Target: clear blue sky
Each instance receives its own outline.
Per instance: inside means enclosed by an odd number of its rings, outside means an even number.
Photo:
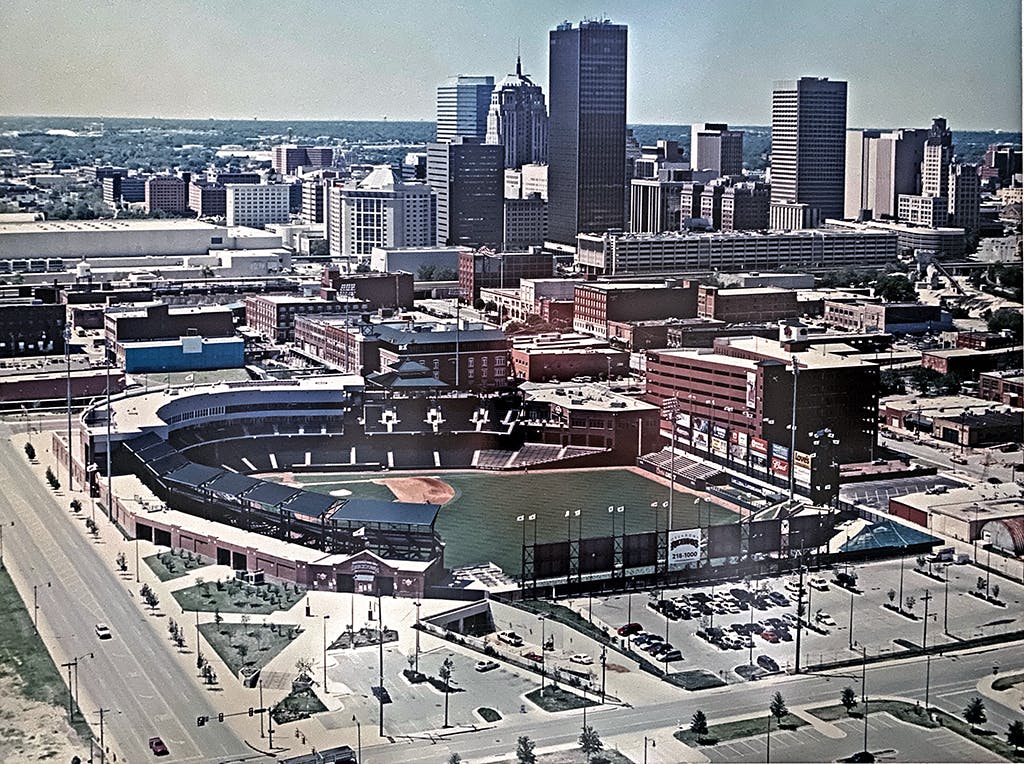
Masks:
[[[316,119],[434,119],[434,87],[447,76],[459,73],[501,75],[513,69],[518,39],[525,69],[547,89],[547,32],[561,21],[600,16],[629,25],[629,122],[686,124],[695,121],[768,124],[772,80],[814,75],[849,81],[849,126],[922,126],[941,113],[955,129],[1021,129],[1021,6],[1019,0],[739,0],[653,0],[581,2],[570,0],[288,0],[0,0],[0,112],[11,114]]]

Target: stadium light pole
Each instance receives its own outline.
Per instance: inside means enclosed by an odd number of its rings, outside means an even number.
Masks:
[[[420,613],[421,602],[418,598],[414,603],[416,610],[416,622],[415,627],[416,631],[415,640],[415,648],[414,669],[417,674],[418,672],[418,663],[420,652],[420,628],[421,630]]]
[[[69,491],[73,490],[72,433],[71,394],[71,374],[70,343],[71,333],[70,326],[66,322],[63,334],[64,342],[64,350],[66,369],[66,402],[67,424],[67,456],[68,478],[68,487]]]
[[[111,443],[112,422],[113,414],[111,404],[110,359],[108,339],[105,335],[104,342],[105,378],[107,418],[106,427],[106,478],[108,495],[107,501],[108,520],[113,521],[112,466]]]
[[[327,659],[327,622],[330,618],[330,614],[324,614],[322,618],[323,630],[323,686],[325,694],[328,692]]]

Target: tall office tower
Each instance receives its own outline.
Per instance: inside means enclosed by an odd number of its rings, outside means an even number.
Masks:
[[[728,125],[723,123],[699,123],[691,126],[691,143],[690,147],[691,169],[698,171],[705,170],[712,170],[719,176],[742,174],[743,164],[743,138],[745,134],[741,131],[729,130]]]
[[[226,194],[226,218],[228,226],[263,227],[269,224],[290,222],[290,204],[291,186],[287,184],[228,184],[224,186]]]
[[[503,237],[504,189],[504,151],[500,145],[483,144],[479,140],[457,137],[451,141],[427,144],[427,179],[436,201],[436,243],[440,246],[459,246],[500,248]]]
[[[948,128],[945,118],[938,117],[933,120],[924,148],[924,160],[922,166],[922,183],[921,194],[930,197],[941,197],[946,196],[949,182],[949,167],[952,161],[953,152],[952,131]]]
[[[676,140],[658,140],[655,146],[642,147],[641,155],[634,163],[634,176],[631,180],[630,195],[629,231],[639,233],[652,233],[679,230],[681,193],[686,182],[692,179],[692,172],[684,162]]]
[[[844,218],[855,219],[868,211],[874,219],[895,218],[898,210],[898,196],[921,193],[921,166],[924,159],[924,146],[929,133],[928,129],[900,129],[890,132],[867,130],[851,130],[847,131]]]
[[[846,125],[847,83],[823,78],[804,77],[794,81],[775,81],[772,94],[771,197],[772,205],[797,204],[807,205],[811,210],[811,215],[801,215],[796,219],[821,218],[841,218],[844,206],[845,138]],[[790,225],[793,218],[773,220],[772,227],[777,228],[776,223]]]
[[[949,171],[948,190],[948,210],[952,225],[964,229],[969,234],[977,233],[980,223],[980,204],[981,180],[975,165],[958,163],[952,166]]]
[[[623,228],[625,201],[626,92],[627,27],[604,21],[582,21],[576,28],[566,21],[549,34],[549,87],[550,107],[548,164],[549,238],[554,242],[575,247],[577,233]]]
[[[517,57],[516,72],[507,76],[496,85],[492,93],[487,119],[486,143],[502,145],[505,152],[505,167],[517,168],[525,164],[547,162],[548,121],[545,98],[542,89],[527,76],[522,74],[521,59]]]
[[[486,137],[488,112],[495,79],[491,76],[467,76],[461,75],[447,80],[437,88],[436,137],[437,142],[448,142],[457,137],[477,138],[482,140]]]
[[[159,211],[177,215],[183,215],[188,213],[188,181],[174,175],[157,175],[147,179],[145,185],[145,209],[147,213]]]

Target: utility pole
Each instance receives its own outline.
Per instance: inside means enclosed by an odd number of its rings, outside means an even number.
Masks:
[[[38,589],[40,585],[33,585],[33,621],[34,629],[38,634],[38,613],[39,609],[38,600]],[[46,582],[45,586],[48,588],[51,586],[50,582]]]
[[[70,344],[71,332],[70,325],[65,323],[64,334],[64,351],[66,366],[66,381],[67,433],[67,456],[68,478],[68,487],[69,491],[73,490],[72,433],[71,394],[71,375]]]
[[[606,669],[607,647],[606,645],[602,645],[601,660],[602,671],[601,690],[601,701],[604,705],[606,698]]]
[[[384,652],[383,647],[385,631],[384,633],[383,615],[381,607],[381,596],[379,584],[377,590],[379,642],[379,691],[378,695],[379,705],[379,735],[382,739],[384,735],[384,694],[385,690],[384,685],[383,658]]]
[[[264,709],[263,692],[262,679],[258,680],[259,696],[259,704],[261,709]],[[265,735],[264,730],[263,715],[262,711],[259,715],[260,731],[260,736],[261,740]]]
[[[104,731],[104,720],[105,714],[110,713],[110,709],[99,708],[98,712],[99,716],[100,742],[100,753],[101,761],[106,762],[106,757]]]
[[[948,576],[949,566],[948,564],[944,566],[944,603],[943,622],[944,634],[949,637],[948,622],[948,604],[949,580]]]
[[[801,645],[802,629],[804,618],[803,598],[804,594],[804,568],[801,564],[799,571],[799,577],[797,595],[797,605],[796,609],[797,621],[797,630],[795,644],[795,673],[800,673]]]
[[[73,720],[73,693],[72,670],[73,666],[77,667],[77,659],[63,664],[60,664],[62,668],[67,668],[68,676],[68,720],[70,724]]]

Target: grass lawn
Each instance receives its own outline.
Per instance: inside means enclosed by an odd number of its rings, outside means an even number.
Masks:
[[[312,714],[320,713],[328,709],[310,688],[305,688],[291,693],[274,706],[271,712],[274,722],[280,725],[309,718]]]
[[[611,637],[603,630],[595,626],[576,612],[562,605],[548,601],[528,600],[516,604],[519,608],[535,614],[542,614],[551,619],[567,625],[576,630],[601,642],[609,643]]]
[[[632,760],[615,750],[604,750],[592,759],[588,759],[580,749],[570,750],[539,754],[535,757],[538,764],[635,764]],[[517,759],[508,759],[498,764],[517,764]]]
[[[27,699],[66,708],[68,690],[58,670],[34,629],[31,618],[6,570],[0,570],[0,671],[5,675],[17,675],[20,694]],[[82,740],[88,740],[90,734],[88,726],[82,721],[80,711],[76,708],[74,728]],[[5,698],[6,703],[17,702],[12,698]],[[7,731],[0,731],[1,737]]]
[[[542,696],[540,687],[526,694],[525,697],[543,710],[550,712],[556,712],[586,707],[592,707],[598,705],[597,701],[567,691],[558,686],[549,684],[545,687]]]
[[[671,673],[666,677],[666,681],[689,691],[695,691],[725,686],[728,684],[718,676],[707,670],[698,669]]]
[[[1020,672],[1001,677],[993,682],[992,688],[997,691],[1004,691],[1010,689],[1019,684],[1024,683],[1024,673]]]
[[[688,745],[710,745],[720,742],[767,734],[768,714],[753,718],[709,726],[708,734],[701,737],[702,742],[698,742],[697,736],[688,729],[673,733],[676,739]],[[781,729],[793,729],[807,725],[806,721],[789,713],[781,720]],[[776,732],[780,728],[772,717],[772,731]]]
[[[1016,751],[1005,741],[1004,730],[991,730],[986,734],[977,734],[964,720],[932,707],[932,719],[927,715],[921,707],[904,701],[886,700],[868,700],[869,715],[877,713],[888,713],[898,720],[926,728],[935,728],[944,727],[1010,761],[1024,762],[1024,751]],[[812,714],[826,721],[831,721],[848,717],[845,708],[839,705],[811,709]],[[853,709],[855,714],[863,708],[859,705]]]
[[[312,489],[326,493],[339,488],[351,490],[355,496],[381,497],[367,491],[386,490],[386,498],[392,498],[387,488],[360,481],[418,474],[440,476],[455,489],[455,497],[441,509],[435,526],[446,542],[445,562],[452,567],[492,561],[510,574],[518,574],[521,563],[519,546],[525,526],[514,518],[523,513],[537,513],[536,534],[538,543],[566,540],[567,529],[564,513],[566,509],[582,509],[583,537],[610,534],[613,516],[617,532],[635,533],[653,530],[658,523],[664,529],[665,512],[650,507],[650,503],[667,500],[668,488],[655,481],[625,469],[521,473],[463,472],[446,474],[442,471],[418,472],[363,473],[326,478],[322,475],[298,477]],[[673,527],[681,529],[698,525],[697,509],[690,495],[677,487],[673,513]],[[735,521],[737,516],[723,507],[704,501],[700,505],[701,523],[707,525],[709,510],[712,524]],[[606,512],[609,505],[625,506],[623,514]],[[579,522],[573,519],[572,536],[579,534]],[[527,529],[532,541],[533,523]]]
[[[385,485],[381,485],[371,482],[375,479],[402,476],[398,474],[381,472],[371,478],[360,472],[361,478],[346,481],[343,476],[333,477],[326,477],[320,474],[310,475],[299,473],[294,475],[294,480],[310,490],[328,492],[338,490],[346,490],[351,492],[351,497],[389,501],[395,501],[395,494]]]
[[[499,721],[502,718],[500,713],[494,709],[487,707],[482,707],[477,709],[477,713],[487,722],[491,723]]]
[[[209,565],[211,563],[197,555],[185,552],[180,555],[169,552],[163,552],[158,554],[143,558],[145,562],[161,581],[167,581],[181,577],[193,570]]]
[[[282,627],[277,631],[273,625],[256,624],[214,623],[203,623],[199,628],[206,640],[225,663],[236,678],[243,667],[254,669],[262,668],[298,635],[299,631],[297,627]]]
[[[288,610],[298,602],[306,592],[293,584],[282,585],[274,583],[259,585],[245,584],[236,580],[222,582],[219,588],[217,582],[206,582],[172,592],[174,597],[183,610],[190,611],[233,613],[267,614],[281,610]]]

